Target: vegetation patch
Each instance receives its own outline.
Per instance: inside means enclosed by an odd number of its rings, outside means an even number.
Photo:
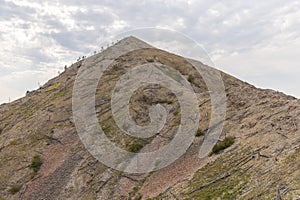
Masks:
[[[61,85],[61,83],[59,82],[49,87],[48,91],[51,91],[56,89],[60,87]]]
[[[13,184],[9,190],[10,194],[12,194],[13,195],[17,193],[21,190],[22,186],[21,184],[14,184],[14,186]]]
[[[175,115],[173,116],[178,116],[179,112],[179,110],[175,110],[173,114]]]
[[[152,105],[159,104],[170,104],[174,103],[170,100],[165,99],[163,100],[159,100],[152,103]]]
[[[188,80],[190,83],[194,83],[194,77],[191,75],[189,75],[188,78]]]
[[[8,146],[13,146],[18,144],[18,140],[14,139],[15,140],[10,141]]]
[[[204,136],[204,132],[202,130],[198,129],[195,135],[197,137]]]
[[[224,141],[219,142],[216,144],[214,146],[211,153],[209,154],[211,155],[220,153],[220,152],[234,144],[235,140],[235,137],[228,137],[223,140]]]
[[[35,173],[37,173],[38,172],[40,168],[43,163],[42,158],[41,160],[40,154],[39,156],[38,154],[34,156],[31,162],[30,167],[34,172]]]
[[[249,185],[249,175],[247,169],[242,169],[235,165],[237,163],[243,160],[247,157],[251,156],[251,151],[244,149],[240,151],[238,155],[232,154],[225,154],[221,156],[213,162],[208,164],[197,171],[192,179],[190,180],[189,185],[183,192],[185,193],[180,194],[185,197],[181,199],[217,199],[224,200],[239,199],[243,192]],[[232,162],[228,162],[229,159]]]
[[[138,142],[134,143],[129,146],[129,151],[132,152],[137,153],[138,152],[142,149],[144,145],[142,143]]]

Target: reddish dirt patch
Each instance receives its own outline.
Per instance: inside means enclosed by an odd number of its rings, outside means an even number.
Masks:
[[[191,178],[196,171],[203,166],[212,160],[212,158],[207,158],[201,159],[198,157],[199,145],[200,141],[196,141],[194,145],[193,144],[186,154],[167,167],[153,173],[145,182],[142,187],[139,191],[143,196],[143,198],[153,197],[158,195],[181,181]]]
[[[48,177],[56,171],[65,161],[69,156],[70,149],[71,147],[78,138],[74,137],[74,134],[69,130],[61,130],[61,133],[58,134],[62,136],[58,139],[60,140],[55,141],[45,148],[41,155],[43,162],[41,168],[35,176],[31,181],[27,183],[25,192],[24,193],[21,198],[22,199],[28,199],[31,194],[36,191],[38,191],[42,184],[46,182]]]

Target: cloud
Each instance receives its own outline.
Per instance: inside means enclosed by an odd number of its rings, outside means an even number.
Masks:
[[[271,88],[275,90],[283,91],[289,94],[299,97],[300,93],[299,87],[300,83],[299,77],[300,71],[300,65],[298,57],[300,53],[300,38],[292,42],[288,42],[284,45],[280,46],[269,45],[263,47],[259,46],[256,48],[252,48],[250,51],[233,54],[230,54],[219,56],[215,60],[216,65],[222,70],[238,77],[243,80],[247,80],[247,81],[256,85],[257,86],[265,88]]]
[[[38,0],[33,1],[25,0],[0,0],[1,5],[0,10],[0,83],[2,88],[7,83],[8,77],[26,71],[25,78],[19,78],[32,84],[28,87],[33,88],[36,76],[35,72],[43,72],[46,66],[55,71],[61,66],[72,63],[77,57],[89,54],[95,50],[100,49],[100,45],[111,36],[121,32],[140,27],[161,27],[174,29],[183,33],[192,38],[204,46],[208,53],[220,68],[239,77],[263,87],[277,87],[288,93],[300,96],[297,88],[281,85],[300,85],[293,73],[299,69],[299,48],[294,44],[298,44],[300,33],[300,4],[297,0],[251,1],[205,1],[161,0],[147,1],[143,0],[137,1],[105,0],[101,1],[93,0],[62,0],[58,1]],[[11,91],[0,89],[0,96],[10,96],[14,99],[27,90],[16,81],[16,85]],[[180,50],[181,46],[174,43],[164,43],[165,47],[170,46]],[[45,81],[56,74],[39,76]],[[285,74],[284,78],[275,82],[279,74]],[[270,66],[276,66],[276,74]],[[187,48],[180,52],[188,52]]]
[[[28,70],[17,72],[13,72],[9,74],[0,76],[0,80],[1,84],[0,91],[0,102],[6,102],[10,100],[14,100],[14,96],[21,97],[25,96],[26,91],[29,91],[38,88],[39,84],[43,84],[49,77],[50,76],[56,76],[58,71],[53,70],[52,68],[46,69],[44,67],[44,69],[40,71]]]
[[[10,20],[18,16],[23,16],[21,17],[25,20],[31,20],[32,18],[31,12],[32,14],[34,11],[34,9],[29,7],[24,7],[16,5],[15,3],[2,0],[0,1],[1,5],[0,19],[3,20]]]

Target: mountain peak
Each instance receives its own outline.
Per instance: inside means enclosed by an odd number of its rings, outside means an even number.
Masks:
[[[153,46],[152,46],[140,39],[134,36],[130,36],[126,37],[122,39],[113,46],[122,47],[129,47],[133,48],[131,47],[140,48],[153,48]]]
[[[299,167],[300,163],[299,137],[300,101],[277,92],[259,89],[224,73],[222,77],[226,91],[226,118],[220,140],[211,157],[199,158],[198,154],[201,143],[218,124],[210,124],[212,109],[212,98],[205,82],[193,67],[182,57],[160,50],[133,36],[128,36],[100,53],[75,63],[55,78],[35,91],[27,93],[25,97],[6,105],[0,105],[0,199],[117,199],[200,199],[268,199],[281,195],[285,199],[297,199],[300,195]],[[165,168],[150,173],[138,174],[131,174],[107,167],[91,155],[79,137],[74,121],[74,113],[72,109],[74,84],[78,77],[78,69],[87,74],[87,69],[96,69],[102,66],[108,66],[97,84],[94,102],[99,124],[110,141],[125,151],[136,152],[153,152],[158,148],[168,145],[178,135],[175,135],[180,126],[182,107],[174,94],[167,88],[157,85],[144,85],[136,90],[130,98],[129,112],[133,121],[140,126],[151,124],[149,113],[151,106],[158,103],[165,109],[167,116],[163,129],[150,138],[133,138],[116,125],[111,107],[112,92],[122,76],[126,79],[126,72],[138,65],[154,61],[158,64],[169,67],[185,76],[193,88],[198,101],[199,113],[201,117],[195,139],[184,155]],[[225,138],[233,138],[232,146],[224,150]],[[96,79],[87,77],[88,85],[94,84]],[[86,96],[82,95],[82,106],[86,106]],[[89,129],[89,123],[81,123]],[[132,159],[133,164],[140,160]],[[203,71],[209,68],[203,65]],[[125,53],[126,56],[116,59]],[[108,150],[107,155],[113,155]],[[157,165],[162,161],[157,159]],[[115,158],[111,156],[108,160]]]
[[[130,35],[131,36],[128,36],[120,40],[120,42],[144,42],[142,40],[134,36]]]

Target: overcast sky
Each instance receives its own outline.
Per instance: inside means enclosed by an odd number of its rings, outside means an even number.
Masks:
[[[24,96],[26,91],[34,89],[56,75],[63,70],[63,66],[72,64],[79,56],[88,55],[95,50],[99,50],[101,43],[113,35],[136,28],[145,27],[152,27],[169,28],[181,32],[200,43],[205,49],[216,66],[224,71],[259,87],[276,89],[299,98],[300,72],[300,2],[291,0],[281,1],[276,0],[268,1],[255,0],[251,1],[241,1],[229,0],[225,1],[179,0],[126,1],[120,0],[51,0],[0,0],[0,103],[6,102]]]

